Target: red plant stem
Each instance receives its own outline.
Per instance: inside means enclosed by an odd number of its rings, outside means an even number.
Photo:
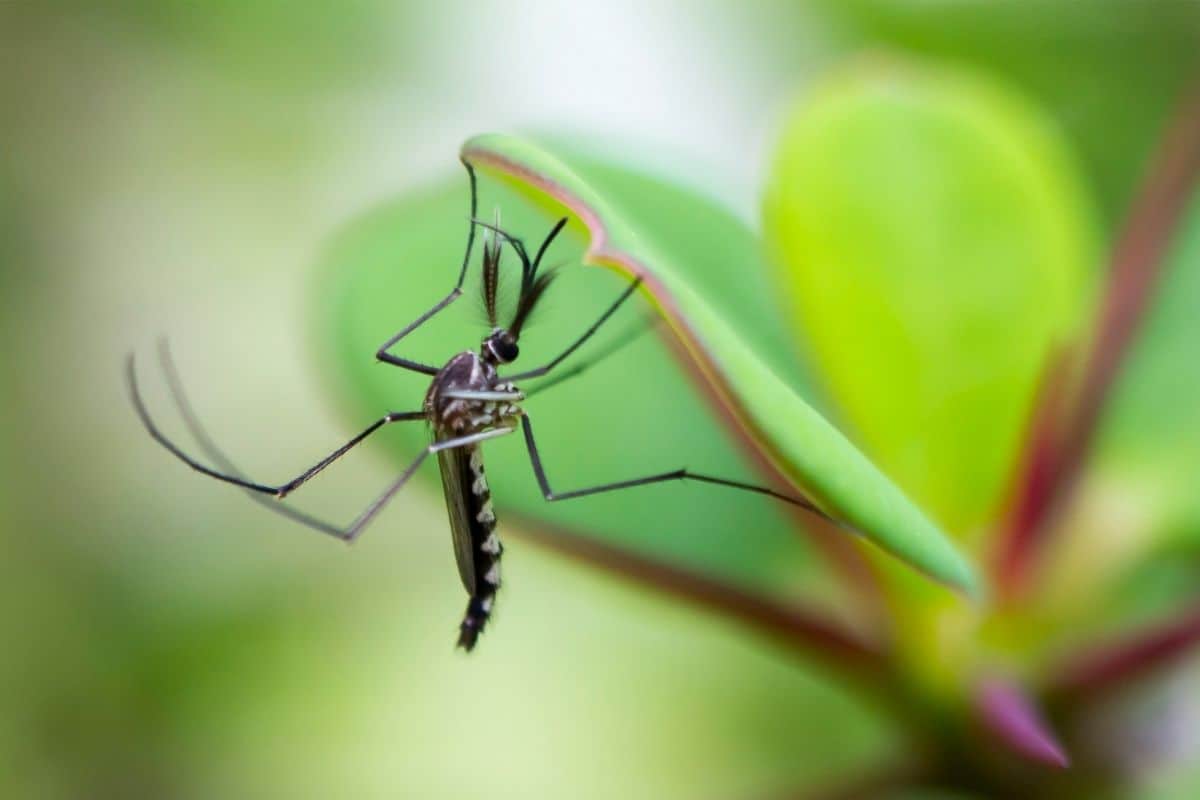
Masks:
[[[1016,481],[1003,523],[1006,534],[1000,538],[994,568],[997,584],[1006,596],[1019,581],[1038,515],[1052,492],[1055,478],[1055,461],[1062,421],[1068,397],[1068,360],[1064,352],[1051,359],[1040,381],[1026,435],[1026,445],[1016,473]]]
[[[1077,702],[1084,697],[1093,700],[1108,692],[1125,686],[1191,653],[1200,643],[1200,604],[1196,604],[1176,618],[1149,629],[1137,632],[1115,641],[1091,647],[1065,660],[1057,670],[1048,688],[1054,695],[1068,697]]]
[[[1035,409],[1010,511],[1004,524],[996,570],[996,583],[1003,595],[1012,596],[1023,588],[1039,553],[1043,551],[1052,523],[1078,482],[1112,386],[1139,328],[1200,173],[1200,85],[1187,92],[1157,150],[1111,255],[1108,289],[1096,323],[1092,347],[1070,417],[1060,416],[1061,390],[1052,384],[1064,380],[1061,369],[1049,376],[1051,386],[1042,392]]]
[[[879,648],[814,611],[791,605],[671,564],[642,556],[630,550],[556,526],[522,518],[517,535],[548,549],[605,569],[625,578],[739,621],[821,661],[838,674],[857,673],[880,674],[885,665],[884,655]]]

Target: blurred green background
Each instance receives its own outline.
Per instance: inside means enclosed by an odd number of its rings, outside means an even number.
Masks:
[[[0,4],[0,277],[6,354],[0,369],[0,634],[0,793],[14,797],[752,797],[835,780],[868,759],[884,759],[904,745],[862,707],[754,636],[512,541],[505,560],[507,585],[495,628],[470,659],[450,649],[462,589],[452,575],[441,492],[427,483],[413,486],[353,550],[286,523],[171,462],[140,431],[120,383],[121,357],[132,347],[149,363],[155,337],[167,333],[200,413],[247,470],[270,481],[288,477],[348,435],[314,357],[316,265],[337,229],[379,203],[458,172],[458,144],[481,130],[531,129],[604,140],[636,165],[702,187],[752,222],[786,103],[847,56],[882,47],[975,66],[1017,86],[1053,114],[1078,154],[1109,237],[1172,103],[1188,80],[1200,31],[1196,2],[965,3],[874,0],[752,4],[662,2],[397,4],[368,0],[332,4],[125,1]],[[303,507],[348,520],[393,466],[386,451],[367,447],[305,490]],[[166,415],[160,386],[150,399]]]

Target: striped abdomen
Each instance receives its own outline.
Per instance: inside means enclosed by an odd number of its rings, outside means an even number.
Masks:
[[[490,615],[500,583],[500,559],[503,549],[495,532],[496,522],[479,446],[472,445],[438,452],[446,503],[450,520],[457,566],[469,599],[466,611],[460,626],[458,645],[469,651],[473,648]]]

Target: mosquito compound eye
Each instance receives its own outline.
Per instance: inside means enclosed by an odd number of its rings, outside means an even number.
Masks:
[[[506,363],[516,360],[519,354],[519,348],[515,342],[503,339],[497,339],[493,345],[493,349],[497,357],[502,361]]]

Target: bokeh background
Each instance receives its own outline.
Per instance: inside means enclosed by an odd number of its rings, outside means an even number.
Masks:
[[[312,309],[316,265],[332,234],[365,209],[456,172],[458,144],[478,131],[520,129],[589,136],[661,173],[701,186],[753,222],[773,141],[787,104],[843,58],[881,47],[974,67],[1013,83],[1049,110],[1079,154],[1109,237],[1175,99],[1189,80],[1200,29],[1196,2],[917,2],[913,0],[751,4],[644,2],[391,3],[365,0],[337,4],[125,1],[0,4],[0,328],[6,344],[0,380],[0,793],[14,797],[753,797],[831,781],[904,745],[862,707],[754,636],[519,543],[510,544],[502,618],[470,659],[449,647],[462,592],[452,575],[440,491],[419,484],[351,551],[284,522],[168,461],[136,425],[119,374],[127,350],[150,355],[155,337],[167,333],[206,421],[258,476],[284,478],[347,436],[314,357]],[[393,464],[384,453],[361,452],[306,491],[306,507],[347,520]]]

